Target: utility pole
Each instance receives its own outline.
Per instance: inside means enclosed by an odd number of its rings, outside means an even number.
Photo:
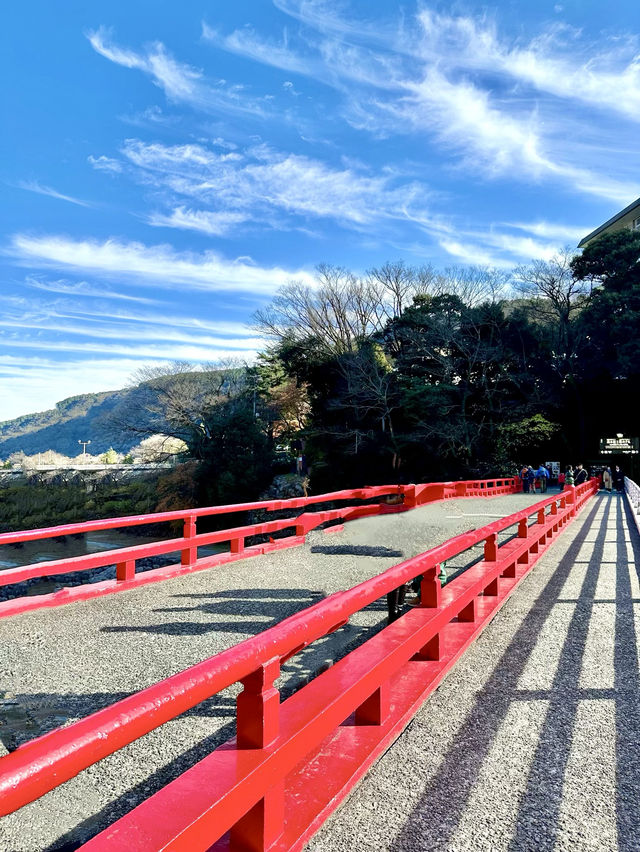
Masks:
[[[78,443],[82,445],[83,447],[83,458],[86,457],[86,446],[90,444],[91,442],[90,440],[84,441],[78,440]]]

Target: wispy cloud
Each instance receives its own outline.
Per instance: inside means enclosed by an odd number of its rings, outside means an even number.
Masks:
[[[7,420],[29,413],[47,410],[54,407],[56,402],[75,394],[122,388],[129,384],[129,379],[140,366],[140,362],[132,358],[111,358],[73,357],[63,360],[22,352],[0,353],[0,387],[2,391],[2,403],[0,419]]]
[[[425,37],[419,49],[422,56],[436,59],[449,67],[504,75],[544,93],[572,101],[580,101],[606,111],[617,112],[636,122],[640,121],[640,65],[639,44],[635,37],[598,40],[597,44],[585,41],[580,31],[566,26],[554,25],[526,43],[509,41],[499,36],[495,22],[465,16],[449,16],[423,7],[418,16]]]
[[[516,223],[505,223],[508,227],[524,231],[544,239],[550,239],[562,243],[576,245],[585,234],[585,230],[584,226],[574,226],[561,223],[555,223],[543,221],[527,223],[522,222]]]
[[[281,286],[292,278],[311,281],[311,276],[304,270],[288,270],[278,267],[260,267],[244,260],[229,261],[215,252],[194,253],[178,252],[169,245],[148,246],[138,242],[75,240],[69,237],[56,235],[36,236],[16,233],[5,251],[16,263],[37,268],[51,268],[91,273],[110,279],[134,281],[142,285],[171,290],[178,286],[208,292],[238,292],[258,298],[269,297]]]
[[[169,214],[154,212],[148,216],[147,221],[151,226],[175,228],[200,232],[214,236],[222,236],[228,234],[238,225],[247,221],[248,217],[246,214],[221,211],[217,212],[189,209],[183,206],[177,206]]]
[[[108,287],[103,283],[99,286],[83,281],[70,281],[65,279],[49,280],[29,276],[25,282],[27,286],[41,291],[69,296],[75,299],[96,297],[105,300],[121,300],[131,302],[149,304],[156,304],[158,300],[127,293],[116,291]]]
[[[94,169],[110,173],[122,173],[122,164],[117,160],[103,155],[96,157],[89,154],[88,161]]]
[[[165,358],[147,352],[140,358],[114,355],[110,357],[87,351],[82,346],[62,357],[60,352],[41,350],[36,355],[19,349],[0,355],[0,395],[2,399],[0,419],[7,420],[26,414],[52,409],[58,401],[77,394],[125,388],[131,384],[132,378],[144,363],[152,363],[156,366],[169,366],[174,359],[169,352]],[[200,363],[216,363],[216,359],[209,352]],[[222,362],[226,356],[215,354]],[[229,357],[239,357],[237,351]]]
[[[204,111],[239,115],[264,117],[267,112],[265,99],[252,98],[240,88],[229,86],[222,80],[215,85],[208,81],[201,70],[180,62],[173,57],[160,42],[153,43],[140,52],[121,47],[115,44],[108,29],[102,27],[97,30],[89,32],[87,37],[95,51],[112,62],[127,68],[141,71],[150,77],[153,83],[164,91],[167,98],[173,102],[185,103]]]
[[[217,30],[203,22],[202,27],[202,36],[204,40],[231,53],[250,58],[267,65],[306,76],[318,77],[324,74],[323,63],[310,54],[304,55],[296,53],[290,49],[287,43],[279,43],[265,40],[254,31],[250,29],[237,30],[228,35],[224,36]]]
[[[147,219],[152,224],[200,231],[222,236],[243,222],[270,222],[273,228],[297,227],[298,217],[331,219],[349,227],[361,229],[374,223],[396,220],[408,221],[407,207],[417,207],[425,214],[431,191],[422,183],[408,180],[396,169],[390,168],[374,174],[355,162],[337,169],[317,159],[277,151],[264,145],[241,151],[215,151],[200,145],[165,146],[158,143],[146,144],[138,140],[127,140],[122,153],[135,166],[142,170],[141,180],[149,182],[148,173],[152,174],[154,187],[163,186],[177,198],[169,212],[155,212]],[[182,196],[197,201],[201,209],[195,209],[178,200]],[[295,217],[296,224],[284,217]]]
[[[249,29],[225,35],[204,25],[203,34],[217,47],[284,70],[310,76],[339,90],[343,97],[343,114],[354,127],[381,136],[404,134],[422,135],[438,150],[458,154],[460,168],[485,179],[502,178],[551,183],[619,203],[635,191],[629,184],[630,175],[620,168],[602,169],[602,156],[611,142],[606,130],[594,129],[591,115],[579,114],[584,105],[606,112],[616,112],[633,122],[640,120],[640,63],[637,38],[629,37],[596,45],[586,42],[580,32],[555,24],[527,42],[499,36],[497,26],[485,17],[441,15],[423,6],[413,21],[369,22],[341,16],[338,4],[324,0],[274,0],[278,9],[302,24],[294,48],[290,35],[279,43],[268,42]],[[566,138],[566,103],[574,109],[575,134]],[[574,144],[575,138],[590,135],[594,151]],[[564,102],[564,113],[557,105]]]
[[[84,207],[90,207],[94,206],[89,202],[60,192],[51,187],[41,184],[37,181],[19,181],[17,184],[21,189],[50,197]]]

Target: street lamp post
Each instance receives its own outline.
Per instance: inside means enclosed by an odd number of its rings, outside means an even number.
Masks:
[[[90,440],[84,441],[78,440],[78,443],[82,445],[83,447],[83,458],[87,457],[86,456],[86,446],[90,444],[91,442]]]

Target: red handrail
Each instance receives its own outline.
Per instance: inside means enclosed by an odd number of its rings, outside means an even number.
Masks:
[[[92,569],[118,564],[117,578],[121,581],[133,580],[136,560],[180,551],[182,566],[195,566],[199,561],[196,548],[214,543],[231,542],[232,552],[240,554],[244,549],[245,538],[278,532],[290,528],[296,528],[296,535],[303,535],[324,522],[358,516],[366,507],[346,507],[255,524],[202,534],[196,532],[197,518],[261,509],[271,511],[300,508],[321,503],[355,500],[363,501],[393,495],[402,496],[404,504],[401,509],[414,507],[430,500],[461,495],[509,493],[517,489],[517,479],[501,478],[486,481],[471,480],[464,482],[431,483],[418,485],[388,485],[338,491],[315,496],[208,507],[89,521],[33,530],[0,533],[0,546],[94,531],[179,521],[184,523],[183,536],[134,546],[0,570],[0,586],[8,586],[31,579]]]
[[[346,591],[338,592],[231,648],[64,728],[58,729],[26,743],[0,760],[0,816],[10,813],[58,786],[88,767],[231,685],[248,677],[275,658],[286,659],[346,622],[350,616],[408,580],[484,541],[495,541],[497,534],[537,514],[539,523],[544,516],[546,507],[551,507],[550,515],[557,515],[559,504],[565,515],[572,515],[594,491],[593,481],[546,499],[480,529],[457,536],[443,544],[408,560]]]

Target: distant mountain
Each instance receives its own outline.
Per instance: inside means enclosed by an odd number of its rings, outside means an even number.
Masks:
[[[76,456],[82,451],[77,441],[92,441],[87,451],[94,455],[105,452],[111,447],[120,452],[128,452],[141,438],[115,433],[113,425],[109,423],[109,416],[116,406],[120,405],[133,391],[128,389],[87,394],[70,397],[57,403],[55,408],[47,411],[22,416],[13,420],[0,422],[0,458],[6,458],[14,452],[22,451],[28,455],[52,450],[70,457]]]

